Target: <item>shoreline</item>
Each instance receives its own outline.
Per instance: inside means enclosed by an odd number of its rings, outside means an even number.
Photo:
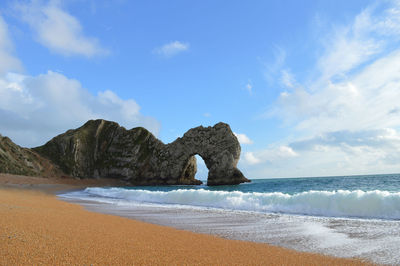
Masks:
[[[360,265],[369,264],[356,259],[344,259],[312,253],[301,252],[261,243],[224,239],[213,235],[201,234],[143,222],[127,218],[88,211],[80,205],[61,201],[55,196],[56,192],[86,187],[92,185],[101,186],[101,184],[78,184],[81,180],[77,181],[53,180],[45,178],[18,177],[10,175],[0,175],[0,201],[1,221],[0,243],[7,248],[1,250],[0,262],[7,264],[35,264],[40,263],[63,264],[185,264],[197,264],[201,265],[210,264],[247,264],[334,265]],[[43,182],[48,181],[49,185]]]
[[[356,258],[373,263],[385,265],[397,265],[399,261],[391,254],[397,254],[400,234],[397,229],[400,224],[400,221],[395,221],[345,218],[337,217],[324,217],[295,215],[280,213],[263,213],[251,211],[239,211],[216,208],[208,208],[193,206],[145,203],[119,204],[108,199],[97,201],[96,199],[84,198],[75,197],[73,192],[69,195],[58,195],[63,200],[81,205],[90,211],[120,216],[148,223],[171,227],[176,229],[217,236],[226,239],[256,242],[298,251],[342,258]]]

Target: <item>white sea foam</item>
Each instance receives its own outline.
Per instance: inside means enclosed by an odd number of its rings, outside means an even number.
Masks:
[[[157,191],[116,188],[87,188],[81,193],[75,195],[77,198],[86,196],[93,200],[127,204],[135,203],[179,204],[188,206],[209,207],[236,210],[310,215],[318,216],[339,217],[374,218],[387,219],[400,219],[400,192],[395,193],[386,191],[375,190],[373,191],[350,190],[327,191],[308,191],[291,195],[278,192],[269,193],[249,192],[243,192],[211,191],[203,189],[181,189],[164,192],[165,191]],[[69,197],[75,197],[70,194]]]

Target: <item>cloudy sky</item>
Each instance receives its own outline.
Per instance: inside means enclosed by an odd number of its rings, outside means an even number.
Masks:
[[[239,166],[248,178],[348,175],[400,172],[400,1],[339,0],[335,1],[316,0],[298,1],[273,0],[269,1],[166,1],[56,0],[0,1],[0,133],[9,137],[19,145],[30,147],[41,145],[57,134],[79,126],[89,119],[102,118],[115,121],[127,128],[143,125],[167,144],[190,128],[200,125],[209,126],[221,121],[229,123],[243,146]],[[199,171],[203,176],[206,171],[203,164]]]

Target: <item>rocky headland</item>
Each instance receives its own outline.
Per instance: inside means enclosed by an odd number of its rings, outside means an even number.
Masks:
[[[65,174],[54,164],[49,159],[45,158],[34,151],[30,149],[21,147],[12,142],[8,137],[4,137],[0,135],[0,173],[5,173],[10,174],[30,176],[55,177],[61,177]]]
[[[37,175],[43,172],[41,165],[46,164],[52,165],[53,172],[46,170],[49,175],[58,175],[62,174],[79,178],[109,178],[123,180],[133,185],[173,185],[182,184],[186,185],[201,184],[201,181],[195,179],[197,168],[195,154],[201,155],[209,171],[207,185],[232,185],[250,181],[236,168],[241,152],[240,144],[228,125],[220,122],[212,127],[197,127],[189,130],[183,136],[168,144],[164,144],[144,128],[140,127],[127,130],[114,122],[102,120],[90,120],[78,129],[70,130],[54,138],[42,146],[31,149],[22,148],[13,143],[8,139],[2,138],[0,142],[0,172],[9,172],[15,174]],[[13,147],[16,152],[8,152],[8,156],[4,156],[3,142]],[[30,159],[26,163],[27,155]],[[24,164],[23,168],[17,167]],[[17,159],[9,160],[16,157]]]

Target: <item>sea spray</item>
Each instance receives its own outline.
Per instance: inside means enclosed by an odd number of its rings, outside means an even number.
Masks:
[[[129,204],[147,203],[166,204],[175,204],[187,206],[208,207],[232,210],[281,213],[319,216],[336,217],[374,218],[387,219],[400,219],[400,192],[392,192],[376,190],[370,191],[355,190],[319,191],[305,191],[300,193],[290,194],[280,192],[262,193],[258,192],[222,191],[213,191],[202,189],[179,189],[168,191],[154,191],[139,189],[113,188],[87,188],[80,195],[81,198],[89,199],[97,201],[110,200],[114,203]]]

